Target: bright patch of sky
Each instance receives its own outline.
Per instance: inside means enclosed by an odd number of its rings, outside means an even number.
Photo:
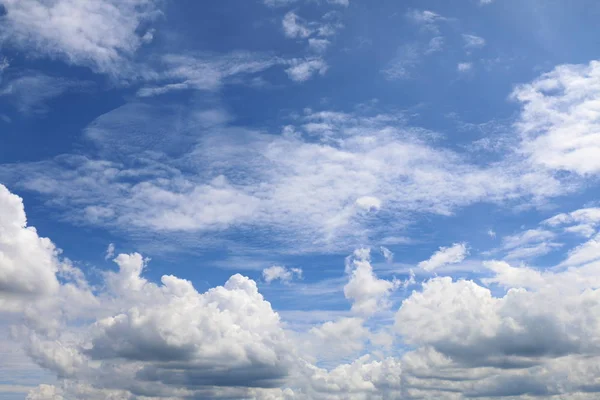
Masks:
[[[595,1],[494,0],[424,1],[308,0],[263,0],[203,2],[188,0],[0,0],[0,399],[53,400],[90,399],[449,399],[596,399],[600,344],[600,211],[597,183],[600,172],[600,63],[597,52],[599,3]]]

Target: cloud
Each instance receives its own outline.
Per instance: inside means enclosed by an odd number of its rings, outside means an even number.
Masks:
[[[429,258],[428,260],[422,261],[418,264],[419,267],[427,271],[432,271],[449,264],[454,264],[463,261],[468,254],[468,251],[465,243],[456,243],[449,247],[442,247]]]
[[[392,326],[383,318],[377,320],[378,331],[373,333],[363,317],[346,316],[310,326],[301,332],[289,331],[252,280],[235,273],[223,284],[200,294],[189,281],[165,274],[157,284],[143,277],[147,260],[139,254],[119,254],[115,260],[118,270],[101,272],[102,282],[92,290],[83,273],[63,260],[52,245],[41,250],[42,258],[34,250],[40,241],[51,245],[50,239],[40,239],[34,229],[26,226],[22,200],[1,186],[0,197],[1,257],[30,257],[17,273],[5,262],[0,262],[0,276],[10,276],[28,289],[12,300],[23,305],[8,310],[23,317],[12,329],[17,340],[37,364],[60,377],[55,385],[42,385],[28,393],[28,399],[185,398],[234,398],[319,400],[410,397],[439,398],[492,398],[499,396],[528,399],[531,394],[556,399],[580,392],[596,395],[600,388],[588,384],[597,379],[599,304],[600,264],[589,258],[559,272],[512,265],[503,261],[487,261],[483,265],[491,273],[482,283],[500,286],[508,290],[494,296],[491,289],[470,281],[438,276],[423,283],[422,289],[413,290],[396,311]],[[397,284],[376,278],[369,263],[369,249],[357,249],[347,261],[348,283],[343,294],[352,302],[353,312],[372,318],[386,310],[387,297]],[[37,285],[42,274],[46,285],[61,274],[53,291]],[[60,268],[38,262],[48,255]],[[331,364],[327,367],[313,363],[314,358]],[[8,293],[2,285],[3,300]]]
[[[288,75],[293,81],[298,82],[303,82],[308,80],[316,74],[324,75],[328,69],[327,63],[323,60],[319,58],[315,58],[311,59],[299,59],[290,61],[291,66],[285,70]]]
[[[197,247],[200,240],[220,241],[229,233],[259,228],[284,251],[312,248],[330,251],[335,247],[349,251],[359,243],[387,244],[377,240],[393,236],[406,227],[407,216],[427,214],[450,215],[458,208],[478,202],[500,203],[506,201],[536,203],[565,192],[565,187],[553,177],[530,168],[524,175],[520,164],[511,162],[482,166],[468,163],[463,157],[428,140],[433,133],[406,125],[402,114],[352,113],[307,110],[279,135],[229,125],[229,116],[210,109],[188,110],[175,106],[153,106],[142,103],[131,103],[101,116],[84,130],[85,137],[97,149],[85,155],[64,155],[47,161],[0,166],[3,181],[42,195],[58,210],[68,211],[68,218],[76,223],[107,227],[135,235],[138,239],[151,236]],[[310,201],[298,202],[296,197],[311,193]],[[381,217],[391,222],[379,224]]]
[[[195,90],[216,91],[226,84],[235,83],[234,79],[243,79],[283,63],[283,61],[271,56],[244,52],[234,52],[226,55],[194,54],[166,54],[161,56],[160,65],[156,66],[158,72],[149,77],[146,81],[157,81],[155,85],[148,84],[137,91],[137,95],[141,97],[147,97],[159,95],[170,92],[184,90]]]
[[[106,291],[91,292],[81,272],[74,267],[59,268],[58,251],[49,239],[39,238],[34,228],[27,227],[21,199],[0,185],[0,232],[0,290],[3,294],[0,306],[4,312],[28,309],[24,326],[16,327],[27,351],[34,361],[63,378],[89,383],[108,389],[150,394],[155,389],[176,396],[181,384],[191,392],[216,386],[271,387],[286,376],[292,361],[285,334],[280,325],[279,317],[259,293],[254,282],[240,275],[234,275],[222,286],[216,287],[205,293],[198,293],[189,281],[166,275],[161,278],[161,284],[150,283],[141,275],[148,260],[137,254],[120,254],[115,258],[119,271],[104,273]],[[61,393],[50,387],[41,387],[31,397]],[[7,301],[22,305],[6,309]],[[141,382],[147,382],[148,388],[140,389]],[[62,273],[61,283],[56,279]]]
[[[48,107],[46,103],[52,99],[60,96],[67,92],[78,92],[90,90],[93,86],[92,82],[84,81],[74,81],[63,78],[53,77],[37,72],[30,71],[23,73],[16,77],[5,82],[0,88],[0,98],[7,98],[18,111],[24,114],[42,114],[48,112]]]
[[[115,245],[112,243],[110,243],[107,248],[105,255],[105,260],[111,259],[114,257],[115,253]]]
[[[3,2],[5,13],[1,16],[0,33],[0,40],[8,45],[24,50],[35,56],[43,56],[61,59],[71,64],[90,67],[94,71],[118,76],[133,73],[130,62],[137,50],[143,43],[143,32],[140,36],[138,31],[142,23],[153,20],[158,14],[157,3],[152,0],[127,0],[123,1],[105,0],[90,2],[83,2],[71,0],[61,0],[49,2],[37,0],[8,0]]]
[[[387,64],[381,71],[385,78],[389,80],[399,80],[411,78],[412,69],[421,62],[421,53],[419,48],[415,45],[404,45],[398,49],[398,55]]]
[[[358,207],[367,211],[376,210],[374,211],[381,209],[382,205],[381,200],[375,197],[371,196],[364,196],[362,197],[361,197],[356,200],[356,204]]]
[[[273,267],[265,268],[262,272],[263,278],[266,283],[270,283],[276,280],[279,280],[284,283],[289,284],[294,278],[298,279],[302,279],[302,269],[298,268],[288,268],[280,266],[271,266]]]
[[[372,269],[370,262],[370,249],[359,249],[347,260],[346,271],[350,275],[350,280],[344,287],[344,294],[346,298],[352,301],[352,312],[361,315],[369,316],[386,309],[389,305],[388,298],[391,292],[397,285],[397,283],[377,278]]]
[[[552,232],[542,229],[532,229],[508,236],[503,238],[503,250],[507,251],[506,259],[525,259],[544,255],[552,251],[557,248],[561,247],[561,244],[554,241],[556,235]]]
[[[439,14],[429,10],[418,10],[414,9],[406,13],[407,18],[424,29],[437,33],[439,32],[438,23],[448,20]]]
[[[363,350],[366,339],[369,337],[369,329],[364,326],[364,319],[353,317],[347,317],[333,321],[329,321],[310,329],[306,348],[310,348],[320,360],[327,360],[338,359],[354,355]]]
[[[324,39],[314,38],[310,38],[309,37],[308,42],[310,49],[317,53],[322,53],[326,51],[327,49],[331,44],[330,40]]]
[[[591,207],[593,208],[584,208],[568,213],[561,213],[542,222],[543,225],[554,227],[559,227],[563,226],[565,231],[577,234],[586,237],[591,237],[597,230],[597,228],[600,223],[600,208]]]
[[[518,86],[512,93],[512,98],[521,103],[522,109],[517,127],[522,137],[520,152],[527,157],[531,163],[555,171],[571,172],[580,176],[596,175],[600,170],[600,162],[595,155],[600,145],[600,131],[598,120],[598,103],[595,99],[600,92],[600,62],[593,61],[586,65],[562,65],[536,79],[531,83]]]
[[[484,38],[475,35],[467,34],[462,34],[463,42],[464,40],[464,45],[466,49],[472,49],[481,48],[485,46],[486,42]]]
[[[327,12],[322,16],[320,21],[307,21],[299,16],[293,11],[289,11],[284,16],[282,20],[282,25],[285,36],[290,38],[306,40],[309,49],[313,54],[323,55],[331,44],[331,38],[337,34],[344,26],[340,20],[340,14],[334,11]],[[291,80],[298,82],[303,82],[309,79],[316,74],[324,75],[329,67],[322,57],[315,57],[311,56],[303,59],[299,58],[283,61],[283,63],[290,66],[285,70]],[[328,1],[329,3],[346,4],[349,2],[343,0]]]
[[[465,63],[459,63],[457,66],[457,68],[458,72],[463,73],[465,73],[471,71],[473,66],[472,63],[468,62],[463,62]]]
[[[0,184],[0,292],[2,296],[0,303],[0,312],[5,307],[12,307],[14,297],[33,296],[57,292],[59,285],[56,274],[60,268],[57,257],[58,251],[50,240],[39,236],[35,228],[28,227],[23,205],[21,198],[9,192],[7,188]]]
[[[386,261],[386,262],[391,263],[393,260],[394,255],[392,251],[391,251],[387,248],[383,246],[380,246],[380,250]]]
[[[291,5],[302,0],[263,0],[264,4],[270,7],[282,7]],[[350,5],[350,0],[324,0],[325,2],[329,4],[338,5],[346,7]]]
[[[430,54],[441,51],[442,50],[444,46],[445,40],[443,36],[436,36],[429,41],[427,48],[425,51],[425,54]]]
[[[285,35],[290,38],[306,38],[310,36],[313,32],[306,24],[297,14],[290,10],[284,17],[282,21],[282,25],[284,30]]]

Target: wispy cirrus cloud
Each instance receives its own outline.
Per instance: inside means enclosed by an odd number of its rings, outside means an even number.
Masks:
[[[123,1],[105,0],[90,2],[82,2],[71,0],[62,0],[49,2],[37,0],[5,0],[3,4],[5,12],[0,18],[0,40],[6,45],[26,50],[32,49],[30,54],[37,57],[44,56],[60,59],[72,64],[87,66],[96,71],[116,76],[135,73],[130,63],[136,52],[145,43],[144,32],[137,31],[143,22],[152,20],[159,16],[158,2],[151,0],[127,0]]]
[[[195,232],[214,232],[213,239],[230,230],[262,229],[285,249],[289,240],[296,247],[331,249],[396,235],[401,226],[379,224],[380,217],[391,221],[404,221],[403,215],[426,213],[449,215],[457,208],[477,202],[501,202],[509,198],[536,201],[570,190],[553,177],[533,169],[523,176],[518,165],[499,163],[486,166],[471,164],[453,151],[436,146],[428,137],[435,137],[430,132],[406,125],[402,114],[351,113],[308,110],[280,135],[228,126],[228,118],[214,112],[187,112],[180,109],[160,108],[139,103],[128,105],[100,117],[86,129],[86,135],[98,149],[86,156],[65,155],[56,159],[29,164],[4,165],[0,170],[3,179],[48,197],[57,208],[71,208],[67,218],[81,223],[102,225],[129,232],[178,232],[193,236]],[[298,203],[296,198],[310,192],[310,201]]]
[[[4,82],[0,87],[0,99],[4,98],[9,99],[11,103],[20,113],[27,114],[45,114],[48,110],[47,102],[68,92],[81,92],[90,91],[94,86],[93,82],[72,80],[59,77],[52,77],[36,71],[27,71],[12,77]]]

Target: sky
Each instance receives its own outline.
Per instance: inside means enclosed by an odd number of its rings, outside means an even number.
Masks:
[[[600,397],[600,248],[600,62],[597,58],[600,3],[593,0],[219,0],[0,0],[0,400],[157,399],[355,400],[372,399],[525,399],[586,400]]]

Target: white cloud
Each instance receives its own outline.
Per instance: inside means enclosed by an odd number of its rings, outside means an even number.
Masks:
[[[481,48],[485,46],[486,42],[484,38],[475,35],[467,34],[462,34],[462,36],[464,43],[465,48],[470,49],[472,49]]]
[[[554,241],[556,235],[550,231],[542,229],[531,229],[513,235],[507,236],[503,238],[503,250],[506,251],[505,259],[526,259],[547,254],[553,250],[562,246],[561,244]]]
[[[429,258],[428,260],[422,261],[418,264],[419,267],[427,271],[434,271],[434,270],[449,264],[454,264],[463,261],[469,253],[465,243],[456,243],[449,247],[442,247]]]
[[[315,74],[324,75],[328,69],[327,63],[321,59],[318,58],[314,59],[305,59],[291,60],[291,65],[286,71],[289,77],[294,81],[299,82],[303,82],[308,80],[314,76]]]
[[[465,73],[471,71],[473,66],[472,63],[468,62],[462,62],[464,63],[459,63],[457,66],[457,70],[462,73]]]
[[[393,260],[394,255],[392,251],[385,247],[384,246],[380,246],[380,250],[385,259],[388,263],[391,263]]]
[[[398,50],[398,55],[387,64],[381,71],[385,78],[389,80],[399,80],[411,78],[412,69],[421,62],[421,50],[415,45],[403,45]]]
[[[0,294],[0,312],[6,307],[11,308],[14,297],[35,296],[54,293],[58,290],[59,284],[56,275],[60,267],[57,257],[58,251],[50,240],[39,236],[35,228],[28,227],[23,205],[21,198],[9,192],[7,188],[0,184]]]
[[[114,243],[110,243],[107,248],[105,255],[105,260],[111,259],[114,257],[115,253],[115,247]]]
[[[274,57],[244,52],[234,52],[224,55],[165,54],[160,59],[160,64],[157,68],[158,73],[151,74],[146,81],[157,81],[155,86],[148,85],[140,89],[137,94],[141,97],[153,96],[175,91],[192,89],[197,90],[216,91],[226,84],[235,82],[234,79],[243,79],[285,62]]]
[[[44,259],[29,251],[41,240],[33,228],[26,226],[22,200],[2,187],[0,193],[1,256],[30,257],[20,272],[25,286],[35,288],[39,301],[26,297],[12,299],[26,306],[11,311],[27,310],[13,330],[15,340],[22,343],[32,360],[60,377],[56,385],[41,385],[28,394],[30,400],[52,399],[219,398],[354,400],[410,397],[453,399],[507,397],[526,400],[530,394],[558,400],[583,391],[591,396],[574,398],[592,400],[599,389],[588,384],[598,379],[600,311],[600,263],[588,258],[559,272],[512,265],[500,260],[483,263],[491,275],[482,282],[509,289],[495,297],[490,289],[471,281],[440,277],[424,282],[422,290],[413,291],[396,312],[393,327],[398,336],[386,335],[386,317],[376,320],[382,330],[372,333],[362,317],[341,317],[311,326],[304,332],[290,332],[251,280],[235,273],[226,283],[199,294],[189,281],[165,274],[159,283],[152,283],[142,275],[147,261],[140,254],[117,255],[118,271],[103,273],[104,280],[92,291],[81,272],[71,265],[55,269],[32,261]],[[369,249],[359,249],[346,261],[350,280],[344,293],[353,303],[353,311],[372,318],[372,312],[385,310],[387,296],[396,284],[376,278],[369,264]],[[32,272],[46,274],[45,282],[63,274],[54,291],[44,291],[35,284],[41,278]],[[0,262],[0,275],[15,275],[7,263]],[[55,251],[51,254],[56,263],[62,263]],[[318,368],[310,359],[321,360]],[[28,252],[22,252],[25,241]],[[402,339],[402,347],[394,346]]]
[[[375,197],[371,196],[362,196],[356,200],[356,205],[360,208],[368,211],[373,210],[377,210],[381,209],[382,203],[381,205],[381,200]]]
[[[357,314],[369,316],[384,310],[389,307],[388,300],[391,291],[397,287],[397,283],[377,278],[373,271],[370,261],[370,253],[369,249],[360,249],[355,251],[353,255],[347,260],[346,272],[350,275],[350,280],[344,287],[344,294],[346,298],[352,301],[352,311]]]
[[[542,222],[542,224],[552,227],[564,227],[565,232],[571,232],[586,237],[591,237],[597,230],[597,228],[600,223],[600,208],[593,207],[591,208],[584,208],[568,213],[561,213]]]
[[[6,69],[11,65],[6,57],[0,57],[0,78],[5,69]]]
[[[427,48],[425,51],[425,54],[429,54],[441,51],[443,49],[445,42],[445,40],[443,36],[436,36],[429,41]]]
[[[405,125],[403,114],[352,113],[307,111],[281,136],[227,125],[228,118],[208,118],[199,110],[187,112],[175,107],[156,107],[134,102],[101,116],[85,130],[86,138],[94,143],[99,153],[93,156],[65,155],[49,161],[32,164],[2,165],[0,171],[3,181],[12,182],[20,188],[40,193],[60,210],[68,210],[68,218],[80,223],[114,227],[126,232],[135,232],[138,239],[154,232],[169,232],[174,243],[199,245],[198,240],[219,241],[227,230],[260,228],[285,251],[310,247],[329,251],[334,247],[346,251],[360,243],[378,243],[386,237],[394,237],[406,227],[408,216],[426,213],[450,215],[459,207],[479,202],[502,202],[507,199],[535,204],[565,191],[559,181],[534,169],[522,170],[520,164],[502,163],[485,166],[473,165],[451,150],[438,147],[427,139],[433,133]],[[355,203],[366,196],[378,199],[382,207],[379,212],[367,212]],[[376,222],[381,213],[394,216],[386,226]],[[181,170],[181,164],[168,161],[174,158],[188,161],[188,171]],[[113,155],[116,151],[132,160],[124,163]],[[307,201],[298,202],[307,192],[312,194]],[[196,232],[212,232],[200,237]],[[262,182],[258,191],[256,182]]]
[[[264,4],[270,7],[279,7],[288,6],[302,0],[263,0]],[[331,4],[338,5],[346,7],[350,5],[350,0],[325,0],[327,4]]]
[[[6,11],[0,29],[0,40],[9,45],[28,51],[31,55],[59,58],[71,64],[87,66],[98,72],[108,73],[116,76],[133,72],[129,64],[136,51],[143,43],[142,34],[137,33],[141,23],[154,19],[158,14],[155,2],[151,0],[126,0],[122,1],[106,0],[87,2],[72,0],[43,1],[39,0],[7,0],[2,3]]]
[[[286,36],[292,38],[307,38],[312,34],[312,30],[308,28],[306,22],[301,19],[297,14],[290,10],[284,17],[282,21],[282,25]]]
[[[0,88],[0,97],[8,97],[19,112],[27,114],[34,113],[41,114],[48,111],[47,102],[52,99],[60,96],[69,91],[77,92],[89,90],[93,85],[91,82],[86,82],[72,81],[67,79],[48,76],[44,74],[36,72],[26,72],[6,82]]]
[[[419,25],[423,28],[431,31],[435,33],[439,33],[438,23],[448,20],[439,14],[429,10],[415,10],[408,11],[406,15],[410,20]]]
[[[527,157],[533,165],[541,166],[556,171],[565,171],[585,176],[597,174],[600,170],[600,160],[596,155],[600,149],[599,101],[595,99],[600,95],[600,62],[593,61],[586,65],[562,65],[536,79],[531,83],[518,86],[511,96],[522,104],[522,111],[517,125],[522,137],[520,152]]]
[[[265,282],[270,283],[276,280],[279,280],[284,283],[290,283],[294,279],[302,279],[302,269],[298,268],[288,268],[280,266],[270,266],[272,267],[265,268],[262,272],[263,278]]]
[[[597,234],[588,241],[570,251],[566,260],[561,263],[562,266],[568,266],[579,265],[591,262],[600,259],[600,234]]]
[[[310,49],[318,53],[322,53],[326,51],[327,49],[331,44],[330,40],[325,39],[313,38],[309,38],[308,41]]]
[[[369,331],[364,325],[364,319],[353,317],[346,318],[341,318],[335,321],[329,321],[310,329],[307,342],[304,347],[314,352],[316,358],[320,360],[327,360],[338,359],[356,354],[364,348],[364,343],[369,335]]]

